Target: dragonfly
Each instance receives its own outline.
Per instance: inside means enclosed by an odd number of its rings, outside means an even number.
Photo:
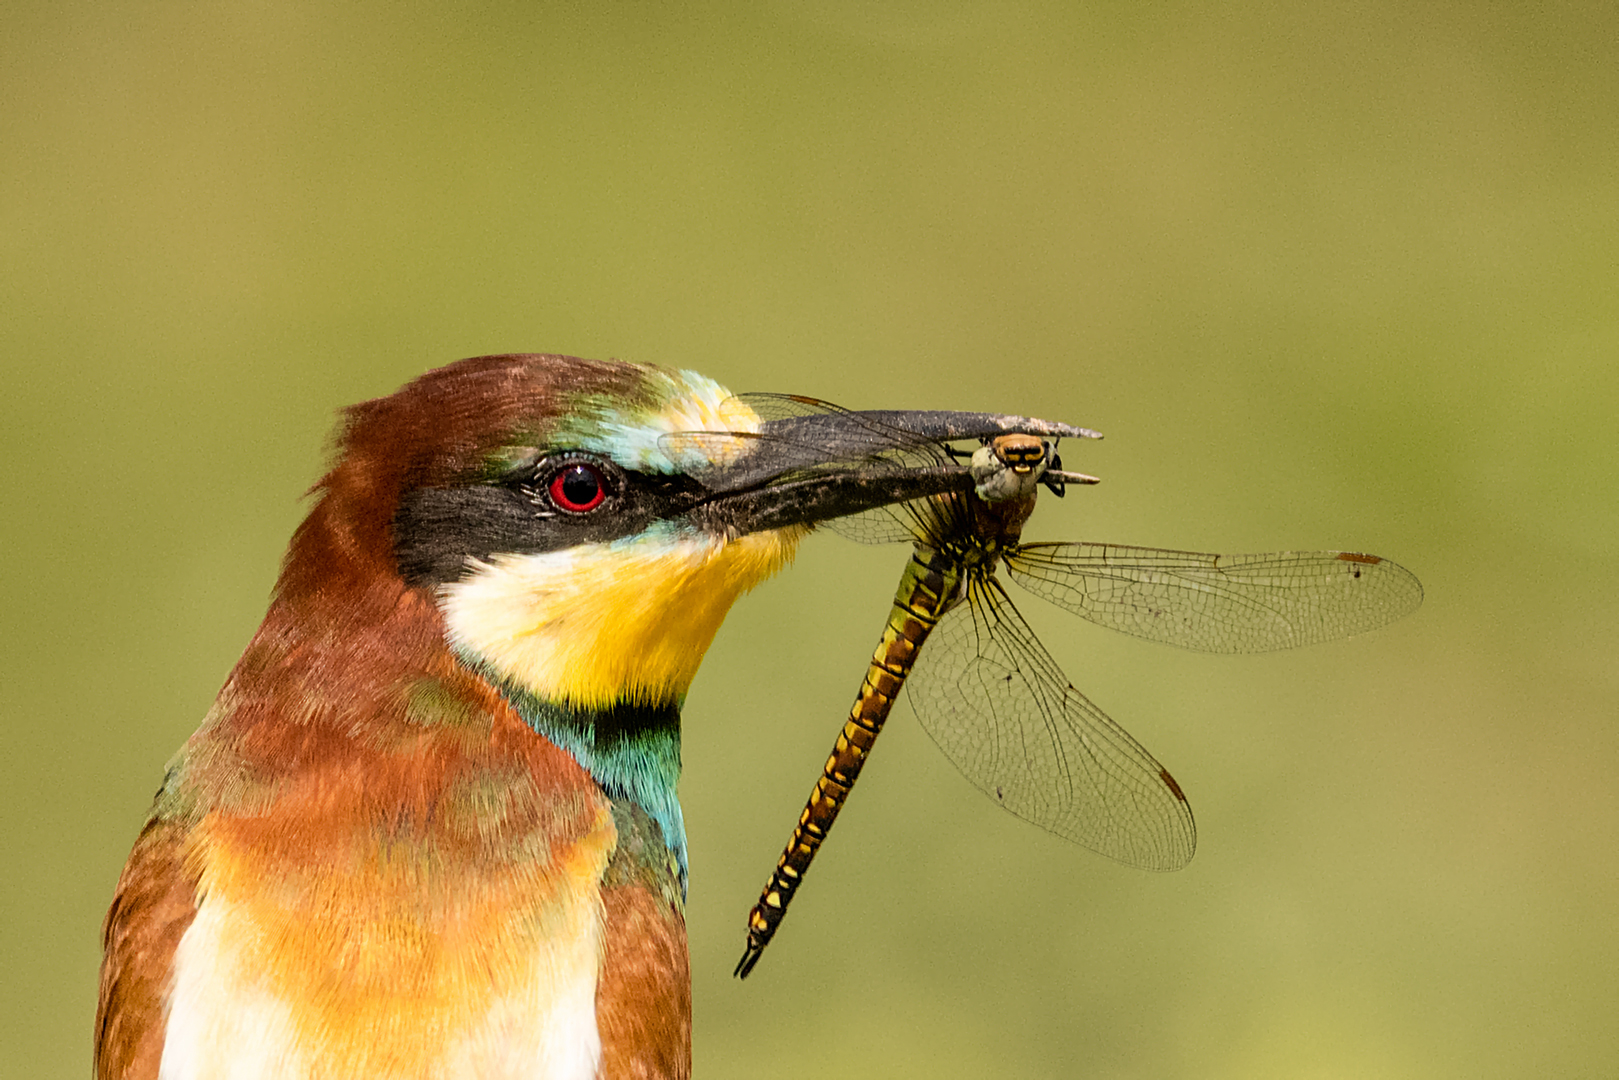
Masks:
[[[1001,567],[1024,589],[1094,623],[1147,639],[1207,652],[1260,653],[1349,637],[1396,621],[1420,605],[1423,589],[1412,572],[1380,556],[1338,550],[1225,555],[1096,543],[1022,542],[1021,534],[1042,485],[1060,497],[1069,483],[1093,484],[1098,478],[1064,471],[1048,436],[1101,437],[1088,429],[1032,424],[1025,430],[984,435],[970,459],[974,488],[885,507],[828,524],[837,531],[866,542],[910,541],[913,545],[883,631],[850,712],[780,858],[748,918],[747,943],[733,974],[745,979],[758,963],[849,795],[902,687],[922,727],[968,780],[1010,813],[1121,863],[1162,872],[1184,867],[1196,848],[1196,828],[1184,791],[1165,767],[1071,683],[1022,617],[998,574]],[[881,413],[867,413],[873,457],[897,460],[962,452],[883,432]],[[803,398],[750,400],[749,404],[787,431],[837,407]],[[772,446],[766,457],[792,454],[790,448]]]

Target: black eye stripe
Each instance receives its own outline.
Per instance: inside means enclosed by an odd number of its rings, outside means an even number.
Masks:
[[[459,579],[472,563],[468,560],[486,560],[500,553],[539,553],[630,536],[645,530],[655,521],[673,519],[690,511],[709,494],[699,481],[685,475],[631,471],[588,451],[555,451],[512,470],[500,479],[413,489],[404,494],[394,520],[396,554],[402,576],[413,585],[430,586]],[[566,487],[567,471],[581,464],[595,469],[601,477],[601,501],[593,506],[577,486]],[[555,497],[550,488],[557,479],[564,479],[564,497],[586,510],[573,509]]]

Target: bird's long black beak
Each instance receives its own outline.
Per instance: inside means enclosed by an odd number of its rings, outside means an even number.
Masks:
[[[765,421],[759,432],[742,435],[692,432],[670,451],[702,458],[691,470],[710,494],[691,512],[708,527],[735,535],[799,525],[810,525],[886,505],[952,492],[967,493],[975,486],[971,473],[944,449],[950,442],[983,439],[1014,432],[1050,437],[1101,438],[1095,431],[1029,417],[982,413],[918,411],[830,412]]]
[[[810,525],[886,505],[951,492],[970,492],[975,484],[971,475],[964,467],[953,463],[933,467],[897,470],[853,467],[826,472],[813,476],[720,495],[700,506],[696,513],[707,526],[736,535],[800,525]]]

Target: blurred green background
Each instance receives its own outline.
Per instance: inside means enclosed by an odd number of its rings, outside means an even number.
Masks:
[[[1004,409],[1094,426],[1109,436],[1067,457],[1106,483],[1042,505],[1028,535],[1229,551],[1335,546],[1389,555],[1421,575],[1428,599],[1417,615],[1368,637],[1285,655],[1205,658],[1108,634],[1029,599],[1023,606],[1073,680],[1176,772],[1198,814],[1202,850],[1187,871],[1159,876],[1119,867],[1003,815],[960,780],[902,708],[783,933],[746,984],[730,978],[752,904],[853,695],[905,553],[815,537],[792,572],[738,604],[689,698],[685,744],[696,1065],[699,1077],[1589,1077],[1619,1075],[1619,733],[1616,405],[1619,398],[1619,17],[1612,4],[1075,5],[1060,3],[470,5],[97,3],[10,4],[0,47],[0,330],[4,359],[4,725],[9,761],[0,898],[0,1074],[44,1078],[87,1075],[101,915],[167,758],[195,726],[256,624],[336,410],[458,357],[498,351],[560,351],[697,368],[735,388],[805,392],[857,407]]]

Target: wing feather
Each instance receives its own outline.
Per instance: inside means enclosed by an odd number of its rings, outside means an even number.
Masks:
[[[97,1014],[94,1058],[96,1080],[156,1080],[163,1049],[166,1008],[175,951],[196,913],[196,877],[186,869],[183,854],[184,826],[179,822],[154,819],[144,828],[123,871],[103,928],[104,951]]]

